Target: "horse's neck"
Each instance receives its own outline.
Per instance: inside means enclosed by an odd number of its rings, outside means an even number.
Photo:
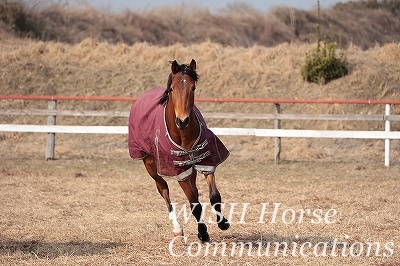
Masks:
[[[183,130],[178,129],[175,123],[175,114],[172,105],[168,106],[168,101],[167,103],[165,115],[166,117],[166,122],[169,134],[174,142],[189,151],[193,146],[198,137],[199,133],[199,125],[196,117],[192,109],[190,116],[190,122],[187,128]]]

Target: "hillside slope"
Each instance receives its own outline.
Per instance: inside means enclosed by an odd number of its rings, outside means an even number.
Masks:
[[[235,4],[217,12],[211,12],[206,9],[197,9],[187,5],[182,5],[172,8],[159,8],[142,11],[126,11],[116,14],[106,12],[82,4],[78,7],[67,5],[55,4],[56,1],[40,1],[14,0],[12,1],[0,1],[0,29],[14,35],[23,37],[27,36],[41,41],[54,41],[75,44],[80,42],[89,37],[100,42],[133,44],[140,42],[145,42],[155,45],[172,45],[177,43],[190,44],[196,44],[208,41],[225,45],[233,46],[250,47],[254,45],[267,46],[275,46],[284,42],[297,43],[312,43],[316,41],[316,25],[318,21],[318,10],[306,10],[284,7],[277,7],[268,12],[260,12],[245,4]],[[400,4],[399,0],[369,1],[351,1],[344,3],[340,3],[329,9],[322,9],[321,14],[322,35],[329,35],[346,47],[353,45],[366,49],[373,47],[377,44],[383,44],[400,41]]]
[[[25,39],[3,37],[0,42],[1,56],[0,54],[2,94],[110,95],[137,96],[149,88],[165,86],[169,68],[169,60],[176,59],[187,63],[192,57],[197,60],[200,77],[198,97],[250,97],[295,98],[389,99],[398,98],[400,78],[400,44],[389,44],[364,51],[356,46],[351,46],[346,52],[351,74],[322,86],[304,81],[299,73],[306,54],[314,45],[284,43],[275,47],[254,46],[250,48],[234,47],[226,47],[219,44],[208,42],[186,46],[179,44],[163,47],[159,47],[144,43],[138,43],[134,45],[99,43],[90,38],[74,45],[50,42],[41,42]]]

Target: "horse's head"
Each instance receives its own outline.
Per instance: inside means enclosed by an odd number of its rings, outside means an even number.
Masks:
[[[196,88],[196,83],[198,80],[198,76],[196,72],[196,62],[193,58],[189,65],[183,64],[179,65],[175,59],[171,65],[171,73],[168,80],[167,88],[163,96],[161,97],[160,102],[162,104],[168,101],[172,104],[175,114],[175,123],[178,128],[182,130],[186,129],[188,127],[190,120],[190,115],[192,111],[194,104],[194,92]]]

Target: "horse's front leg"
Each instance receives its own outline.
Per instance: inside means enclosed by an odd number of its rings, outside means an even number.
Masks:
[[[191,176],[187,179],[179,182],[180,185],[191,205],[191,211],[194,217],[195,217],[198,224],[198,237],[202,242],[206,242],[209,241],[209,235],[207,231],[207,228],[203,220],[203,211],[202,206],[199,202],[198,197],[198,190],[196,186],[196,176],[197,172],[194,171]]]
[[[167,183],[162,177],[157,174],[157,169],[154,157],[150,155],[149,155],[143,159],[144,164],[147,171],[151,177],[155,180],[157,189],[160,194],[164,199],[168,209],[169,215],[169,219],[172,220],[173,226],[173,232],[175,236],[182,235],[183,237],[183,230],[181,226],[178,221],[175,210],[172,205],[170,199],[169,192],[169,188]]]
[[[209,192],[210,202],[213,209],[216,212],[217,218],[218,227],[222,230],[227,230],[230,226],[229,222],[228,221],[223,215],[221,211],[221,202],[222,202],[220,193],[217,188],[214,174],[207,174],[203,175],[205,176],[207,183],[209,187]]]

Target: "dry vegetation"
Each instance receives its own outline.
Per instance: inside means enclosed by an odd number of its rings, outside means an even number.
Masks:
[[[177,43],[191,44],[209,41],[225,45],[249,47],[255,45],[274,46],[283,42],[301,43],[306,42],[315,42],[315,30],[317,19],[317,10],[305,10],[283,7],[278,7],[268,12],[260,12],[245,4],[234,4],[217,13],[204,9],[194,9],[187,5],[182,5],[172,8],[162,8],[140,11],[133,11],[127,10],[117,14],[112,14],[86,6],[77,8],[72,5],[60,5],[58,1],[38,0],[33,1],[23,0],[1,0],[0,5],[0,30],[6,31],[19,36],[27,36],[44,41],[53,41],[71,43],[79,43],[88,37],[100,42],[133,44],[139,42],[145,42],[157,45],[171,45]],[[322,11],[324,34],[337,37],[342,30],[342,42],[345,47],[353,44],[364,49],[390,42],[396,42],[400,40],[400,5],[398,0],[367,0],[338,4],[332,8]]]
[[[214,241],[265,241],[321,241],[348,236],[351,243],[374,241],[396,243],[392,257],[279,257],[272,258],[240,257],[172,258],[167,247],[172,237],[171,228],[163,201],[140,163],[133,163],[128,157],[126,136],[72,135],[56,135],[56,161],[44,161],[45,134],[0,133],[0,265],[171,265],[175,264],[212,265],[400,265],[399,214],[399,188],[400,142],[392,141],[392,168],[383,168],[383,141],[347,140],[283,139],[282,165],[274,166],[272,160],[273,143],[271,139],[222,137],[231,152],[231,157],[217,171],[217,181],[225,202],[250,203],[253,208],[246,217],[247,224],[234,226],[226,232],[221,232],[213,225],[208,226]],[[306,52],[315,46],[301,41],[313,41],[314,13],[295,9],[296,25],[301,25],[298,35],[291,29],[282,17],[288,16],[290,9],[280,8],[264,15],[241,5],[220,14],[212,14],[204,10],[178,9],[179,21],[165,15],[165,10],[155,10],[152,14],[127,12],[115,15],[102,13],[90,8],[83,11],[56,6],[25,8],[26,19],[37,18],[38,32],[16,30],[14,20],[1,18],[0,43],[0,94],[41,95],[97,95],[138,96],[151,87],[164,87],[169,70],[168,61],[175,58],[187,63],[191,58],[197,59],[200,78],[197,93],[198,97],[251,97],[361,99],[400,99],[400,46],[397,38],[398,9],[367,9],[363,11],[339,6],[323,12],[322,16],[338,19],[341,23],[350,22],[343,30],[354,29],[354,39],[345,41],[350,74],[323,86],[305,82],[299,74]],[[336,208],[340,213],[338,221],[331,225],[257,225],[257,206],[264,202],[282,202],[285,208]],[[283,113],[356,113],[383,114],[383,106],[311,105],[287,105],[282,105]],[[383,130],[383,123],[300,121],[283,121],[282,128],[294,128]],[[199,103],[200,110],[211,112],[273,112],[272,105],[210,104]],[[58,109],[101,110],[129,110],[130,103],[116,102],[58,102]],[[57,124],[90,125],[126,125],[126,118],[82,118],[58,117]],[[209,120],[210,126],[272,127],[272,122]],[[21,101],[0,101],[0,109],[48,108],[46,102]],[[0,123],[45,124],[47,118],[0,116]],[[183,205],[186,201],[176,182],[170,182],[173,201]],[[211,24],[190,31],[185,20],[190,16]],[[190,242],[196,240],[194,222],[193,218],[184,228]],[[206,186],[199,177],[201,201],[208,202]],[[246,27],[258,30],[257,22],[263,23],[263,33],[245,31]],[[383,32],[382,27],[394,34],[383,37],[374,34]],[[223,31],[231,42],[218,40]],[[400,115],[400,106],[394,106],[391,113]],[[205,30],[215,30],[215,38],[208,36]],[[386,23],[372,23],[374,15]],[[400,130],[400,123],[392,123],[393,130]],[[309,23],[300,23],[302,17],[311,19]],[[278,28],[289,34],[274,33]],[[259,36],[257,41],[248,36]],[[224,28],[228,20],[230,29]],[[107,37],[104,30],[110,28]]]

